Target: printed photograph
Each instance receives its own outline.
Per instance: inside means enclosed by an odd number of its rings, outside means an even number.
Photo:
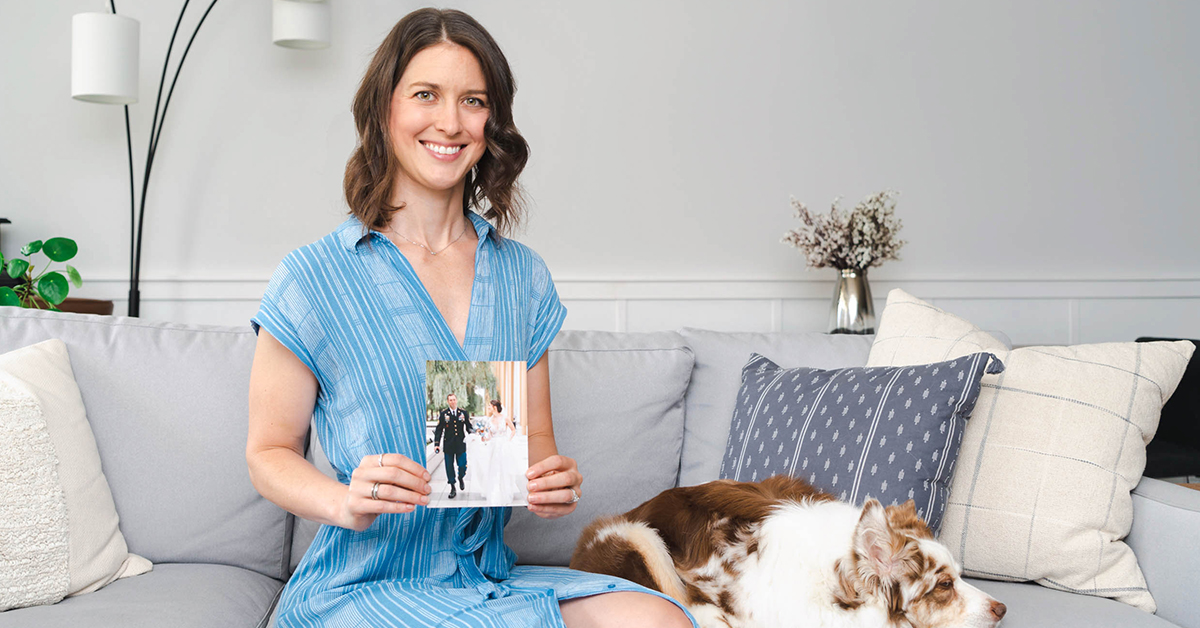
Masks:
[[[426,467],[431,476],[432,492],[428,508],[441,508],[524,506],[528,503],[526,472],[528,468],[527,394],[526,363],[522,361],[426,361]]]

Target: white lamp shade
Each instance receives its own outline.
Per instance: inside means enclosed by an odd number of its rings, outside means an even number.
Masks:
[[[318,49],[330,47],[331,39],[331,11],[329,3],[323,0],[315,1],[289,0],[273,0],[273,43],[284,47],[302,49]]]
[[[110,104],[125,104],[134,103],[138,101],[139,21],[128,17],[106,13],[83,13],[72,16],[72,96],[77,99],[90,102]]]

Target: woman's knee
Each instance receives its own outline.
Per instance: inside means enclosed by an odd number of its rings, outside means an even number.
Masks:
[[[613,592],[562,602],[561,607],[564,621],[569,628],[692,628],[693,624],[679,607],[670,601],[648,593],[632,592]]]

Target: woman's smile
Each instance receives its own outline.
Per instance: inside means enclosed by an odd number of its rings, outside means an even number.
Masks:
[[[449,144],[437,143],[425,140],[418,140],[434,158],[443,161],[453,161],[458,158],[461,153],[461,149],[466,145],[462,144]]]

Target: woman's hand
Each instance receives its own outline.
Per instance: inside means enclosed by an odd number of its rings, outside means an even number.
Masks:
[[[411,513],[417,504],[428,505],[431,488],[428,482],[431,476],[421,465],[400,454],[378,454],[364,457],[352,474],[351,479],[338,521],[339,526],[359,531],[367,529],[380,513]]]
[[[531,466],[525,475],[531,480],[528,484],[529,500],[528,510],[543,518],[552,519],[569,514],[576,509],[577,496],[582,496],[581,490],[582,478],[574,459],[556,454],[550,456]]]

